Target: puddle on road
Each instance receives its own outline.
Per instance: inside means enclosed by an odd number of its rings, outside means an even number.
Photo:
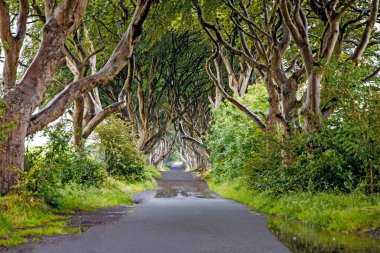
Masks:
[[[162,188],[158,189],[154,197],[155,198],[173,198],[177,196],[177,190],[173,189],[169,187],[170,188]]]
[[[197,182],[191,183],[187,182],[175,181],[173,182],[161,182],[156,192],[154,198],[215,198],[214,194],[203,185],[203,182]]]
[[[182,171],[171,171],[169,172],[161,172],[162,176],[158,181],[158,187],[155,194],[154,198],[183,198],[181,199],[190,198],[216,198],[216,195],[210,190],[205,182],[196,177],[193,173]]]
[[[192,189],[188,190],[184,190],[180,188],[172,187],[164,187],[158,189],[154,198],[213,198],[211,199],[216,198],[212,195],[213,194],[203,190]]]
[[[304,225],[277,218],[267,217],[268,225],[270,230],[282,243],[288,247],[288,249],[295,253],[363,253],[380,253],[380,240],[371,239],[371,238],[345,234],[336,232],[330,232],[312,229]]]

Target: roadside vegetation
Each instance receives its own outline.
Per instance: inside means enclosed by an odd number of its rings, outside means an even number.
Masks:
[[[298,221],[313,228],[353,233],[360,232],[363,236],[367,232],[380,228],[380,222],[378,218],[380,214],[380,195],[370,196],[360,193],[352,193],[348,194],[323,192],[317,193],[303,192],[288,194],[281,196],[274,196],[266,192],[262,192],[251,189],[245,181],[237,179],[222,183],[218,183],[210,182],[209,185],[211,189],[222,196],[229,198],[253,207],[257,211],[272,215],[289,220]]]
[[[336,111],[318,130],[310,134],[296,133],[290,138],[284,138],[279,134],[267,134],[251,123],[250,119],[228,102],[223,104],[220,110],[214,111],[215,117],[210,128],[207,143],[212,152],[210,158],[212,169],[208,177],[210,187],[221,195],[249,205],[262,212],[301,222],[312,227],[349,232],[365,232],[380,228],[380,194],[380,170],[379,166],[380,144],[380,119],[379,94],[376,88],[369,86],[351,85],[340,91],[333,88],[325,91],[325,96],[336,96],[340,99]],[[259,113],[263,113],[267,110],[266,103],[265,88],[258,84],[241,100]],[[350,72],[346,72],[347,78],[338,79],[332,75],[327,77],[338,87],[343,87],[349,79],[351,83],[356,79],[360,79],[360,71],[355,67]],[[358,106],[358,101],[366,101]]]
[[[26,155],[25,170],[22,176],[21,183],[10,193],[0,198],[0,246],[13,246],[45,236],[56,234],[79,232],[81,228],[72,228],[68,226],[69,216],[79,210],[94,211],[98,208],[120,205],[132,205],[130,194],[157,187],[154,178],[161,176],[156,168],[147,164],[136,148],[134,140],[129,127],[125,122],[115,117],[110,117],[107,121],[103,122],[96,131],[92,144],[83,149],[77,150],[71,143],[71,132],[67,121],[63,120],[45,130],[45,134],[48,138],[48,142],[44,146],[29,148]],[[119,142],[111,141],[123,137]]]

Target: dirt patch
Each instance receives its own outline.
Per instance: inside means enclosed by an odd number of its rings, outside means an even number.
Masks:
[[[81,228],[82,232],[93,226],[102,224],[112,222],[117,220],[127,213],[129,209],[127,206],[113,206],[115,207],[103,208],[98,210],[94,212],[84,211],[78,211],[70,217],[69,227],[74,227]]]

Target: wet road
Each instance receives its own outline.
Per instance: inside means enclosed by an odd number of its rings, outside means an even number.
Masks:
[[[43,253],[159,253],[243,253],[247,252],[268,253],[275,253],[290,252],[268,231],[265,218],[250,213],[248,208],[233,201],[221,198],[209,190],[204,182],[195,177],[192,173],[181,171],[162,172],[162,177],[158,182],[158,187],[155,191],[151,191],[136,195],[135,200],[140,203],[132,208],[133,213],[127,213],[117,220],[112,222],[93,226],[83,233],[69,236],[64,236],[58,240],[46,241],[29,245],[28,252]]]

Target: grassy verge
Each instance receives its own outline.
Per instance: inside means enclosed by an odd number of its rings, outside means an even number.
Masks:
[[[40,200],[31,197],[18,195],[14,194],[0,197],[0,247],[13,247],[31,240],[39,239],[42,236],[47,236],[55,234],[64,234],[68,233],[79,232],[79,228],[72,228],[68,227],[64,216],[57,214],[64,212],[71,213],[78,209],[91,211],[96,209],[96,208],[131,204],[132,198],[128,195],[149,189],[153,189],[156,185],[155,181],[150,181],[135,183],[131,184],[111,178],[108,178],[102,187],[98,188],[94,187],[85,187],[74,184],[70,185],[59,191],[59,195],[57,200],[59,204],[59,209],[54,209]]]
[[[62,211],[69,211],[78,209],[92,211],[97,208],[104,207],[127,204],[132,203],[132,198],[128,195],[149,189],[153,189],[156,185],[155,181],[138,182],[131,184],[116,180],[112,178],[108,178],[102,188],[91,187],[87,188],[83,188],[77,185],[71,185],[61,190],[59,199],[57,200]]]
[[[253,191],[248,189],[242,180],[237,179],[231,182],[225,182],[220,184],[216,184],[210,181],[208,182],[211,189],[220,195],[248,205],[260,211],[278,216],[300,221],[309,226],[333,231],[356,232],[366,232],[380,228],[380,195],[368,196],[359,193],[351,194],[343,194],[321,193],[316,194],[304,193],[291,194],[277,198]]]

